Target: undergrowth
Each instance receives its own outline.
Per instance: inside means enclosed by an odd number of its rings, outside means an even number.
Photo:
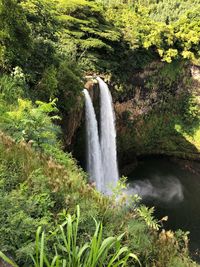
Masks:
[[[23,142],[16,143],[9,137],[2,133],[0,135],[0,166],[1,170],[0,181],[0,231],[1,239],[0,243],[2,252],[11,257],[21,266],[31,266],[31,258],[28,256],[34,252],[35,231],[39,227],[47,233],[58,224],[62,224],[65,218],[67,213],[74,213],[76,205],[78,204],[82,212],[80,219],[79,228],[80,233],[79,238],[80,245],[86,242],[92,237],[96,227],[92,218],[93,217],[102,223],[104,229],[103,238],[111,236],[118,236],[124,233],[122,244],[128,247],[130,251],[135,253],[140,260],[143,266],[150,266],[156,262],[156,266],[172,266],[168,263],[176,258],[181,262],[190,262],[187,253],[187,244],[181,245],[182,243],[178,241],[175,234],[163,240],[162,235],[156,229],[151,212],[141,207],[138,212],[134,203],[132,209],[130,205],[124,205],[123,199],[116,203],[112,200],[100,194],[86,182],[86,176],[83,171],[79,169],[71,156],[60,151],[57,155],[58,163],[54,157],[32,149],[31,144],[27,144]],[[179,266],[188,266],[183,264]],[[166,236],[168,232],[164,232]]]

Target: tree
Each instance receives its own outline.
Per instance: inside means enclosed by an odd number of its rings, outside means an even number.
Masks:
[[[27,23],[27,21],[22,9],[19,4],[16,0],[0,0],[0,22],[1,20],[0,29],[0,60],[1,68],[6,69],[10,69],[10,68],[18,65],[23,67],[26,63],[30,53],[31,45],[30,33],[30,29]]]

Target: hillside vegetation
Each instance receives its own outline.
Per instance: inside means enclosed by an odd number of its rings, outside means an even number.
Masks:
[[[79,233],[77,241],[78,246],[83,246],[85,242],[91,239],[95,228],[94,217],[103,223],[103,237],[120,235],[124,233],[123,240],[123,244],[127,246],[132,253],[138,257],[143,266],[186,266],[197,266],[188,257],[188,239],[186,233],[179,231],[175,233],[163,230],[159,233],[160,224],[152,215],[153,209],[149,209],[142,205],[138,206],[137,198],[130,200],[129,206],[124,205],[126,200],[123,194],[120,197],[120,186],[116,193],[118,196],[118,204],[113,200],[102,196],[89,185],[86,184],[85,175],[76,165],[70,155],[66,154],[59,150],[48,150],[49,155],[34,150],[27,144],[23,142],[17,144],[9,137],[2,133],[0,134],[0,167],[1,171],[0,180],[0,216],[1,250],[6,254],[17,262],[21,266],[32,266],[32,261],[30,255],[37,257],[37,250],[35,250],[35,234],[37,227],[41,227],[49,235],[45,250],[48,257],[53,259],[54,251],[54,244],[60,246],[55,236],[51,234],[63,221],[67,213],[73,213],[77,204],[79,204],[81,211],[81,219],[79,223]],[[124,266],[139,266],[136,260],[132,259]],[[103,266],[106,266],[106,258]],[[66,252],[62,249],[60,253]],[[62,254],[58,256],[62,258]]]

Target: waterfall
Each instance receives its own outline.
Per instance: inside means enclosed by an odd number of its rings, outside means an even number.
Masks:
[[[100,104],[101,112],[100,116],[101,136],[100,142],[101,148],[102,161],[103,175],[103,192],[106,194],[111,194],[112,192],[111,187],[116,187],[119,178],[117,161],[116,140],[115,117],[112,101],[112,97],[107,85],[101,78],[97,77],[97,80],[99,84],[100,90]]]
[[[101,153],[99,139],[97,122],[95,113],[91,98],[87,90],[85,89],[83,90],[85,97],[85,105],[86,125],[87,145],[87,170],[89,174],[90,180],[91,182],[95,182],[96,187],[98,191],[102,191],[102,184],[103,182],[101,160]]]

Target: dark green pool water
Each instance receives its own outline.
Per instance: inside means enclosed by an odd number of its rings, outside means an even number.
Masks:
[[[148,158],[140,161],[137,167],[132,174],[129,175],[129,180],[130,186],[134,192],[136,191],[143,196],[143,202],[148,205],[156,207],[155,216],[159,219],[167,215],[169,220],[164,225],[165,229],[170,229],[174,230],[181,229],[184,231],[189,231],[190,245],[191,253],[196,260],[200,261],[200,182],[200,174],[190,167],[188,169],[187,162],[183,162],[180,164],[174,162],[167,158]]]

